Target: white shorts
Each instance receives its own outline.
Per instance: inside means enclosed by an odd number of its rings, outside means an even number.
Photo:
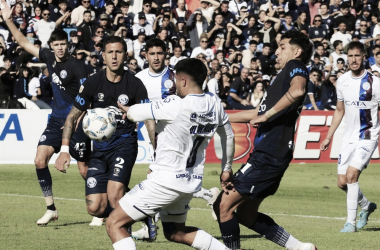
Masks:
[[[169,222],[182,223],[186,222],[187,212],[189,209],[189,203],[192,198],[192,193],[185,193],[169,188],[160,185],[149,180],[144,180],[128,192],[119,202],[119,203],[122,208],[133,220],[138,221],[146,217],[152,217],[159,212],[161,217],[161,222]]]
[[[366,140],[362,140],[352,143],[343,143],[339,156],[338,163],[338,175],[346,175],[346,172],[349,165],[361,171],[366,168],[376,147],[377,147],[378,141]]]

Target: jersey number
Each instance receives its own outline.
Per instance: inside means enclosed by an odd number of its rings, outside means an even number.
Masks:
[[[122,164],[124,163],[124,159],[119,157],[115,160],[119,162],[120,163],[115,164],[115,167],[122,168],[123,168],[123,165]]]
[[[186,168],[190,168],[194,166],[196,159],[197,152],[199,148],[203,141],[204,141],[205,137],[201,136],[197,136],[193,143],[193,147],[190,153],[189,157],[187,161],[187,165]]]

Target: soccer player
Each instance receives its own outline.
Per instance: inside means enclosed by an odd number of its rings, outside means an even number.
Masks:
[[[353,232],[364,227],[367,223],[369,215],[377,208],[376,204],[368,201],[359,188],[358,180],[361,173],[367,166],[374,151],[378,145],[379,133],[379,126],[378,105],[380,101],[380,79],[376,77],[365,69],[363,64],[365,53],[363,44],[359,42],[351,42],[348,46],[348,53],[347,58],[349,66],[351,70],[340,76],[337,82],[337,103],[332,122],[326,137],[319,147],[323,151],[327,150],[334,134],[344,115],[346,122],[345,131],[343,137],[341,151],[339,156],[337,172],[338,172],[338,186],[347,193],[347,221],[340,232]],[[358,202],[361,207],[360,218],[355,227]]]
[[[165,236],[168,240],[188,245],[198,249],[228,249],[220,242],[204,231],[195,227],[189,227],[185,225],[189,201],[192,199],[192,194],[201,188],[202,182],[206,148],[216,130],[222,138],[223,157],[222,170],[226,173],[231,170],[234,150],[234,139],[231,125],[219,99],[213,95],[203,93],[202,86],[207,74],[207,69],[201,61],[196,59],[186,59],[179,62],[176,66],[176,89],[177,95],[171,95],[163,100],[154,101],[150,104],[138,104],[129,108],[121,105],[118,106],[126,112],[128,119],[136,122],[152,119],[159,121],[156,159],[150,166],[151,172],[146,180],[137,185],[120,200],[117,206],[106,222],[107,231],[112,241],[114,249],[136,249],[135,243],[130,236],[124,226],[130,226],[135,222],[149,216],[153,216],[159,211]]]
[[[232,176],[221,176],[221,184],[224,190],[215,202],[213,207],[218,217],[219,225],[225,245],[232,249],[240,249],[239,223],[262,235],[267,239],[283,247],[293,250],[316,250],[315,246],[310,243],[302,243],[291,235],[283,228],[274,222],[272,218],[258,211],[260,204],[267,197],[276,193],[282,178],[292,159],[295,125],[301,111],[306,92],[309,75],[305,65],[309,62],[313,47],[307,36],[298,31],[288,31],[283,35],[276,53],[278,68],[282,70],[268,88],[259,107],[251,111],[245,111],[230,115],[230,122],[249,122],[253,125],[258,127],[254,143],[254,149],[246,163]]]
[[[136,75],[144,84],[148,92],[149,101],[158,101],[164,99],[168,96],[176,93],[175,76],[174,72],[169,67],[165,66],[164,61],[166,57],[166,45],[161,39],[151,39],[146,44],[146,56],[149,66],[148,68],[143,70]],[[147,227],[145,226],[141,229],[132,233],[132,236],[137,239],[144,240],[155,240],[156,234],[155,221],[148,216],[145,220]],[[216,199],[220,191],[217,187],[214,187],[209,190],[202,188],[197,192],[193,194],[193,197],[205,199],[211,206]],[[157,127],[162,126],[158,122]]]
[[[99,142],[93,142],[93,151],[91,155],[86,178],[86,203],[89,214],[102,218],[108,217],[116,205],[120,198],[122,198],[126,191],[130,180],[132,169],[136,159],[138,150],[137,135],[135,131],[135,123],[128,120],[123,120],[121,111],[119,110],[117,102],[123,105],[132,105],[136,103],[144,103],[149,101],[146,89],[140,80],[132,75],[124,69],[124,61],[126,60],[127,46],[123,39],[119,37],[111,36],[104,41],[103,53],[102,53],[106,68],[88,78],[83,84],[75,100],[76,100],[67,118],[63,129],[62,142],[62,148],[66,148],[71,141],[71,137],[79,117],[89,108],[90,104],[92,108],[105,108],[114,114],[117,122],[117,128],[115,133],[110,140]],[[65,172],[71,160],[67,151],[61,150],[61,152],[54,166],[60,171]],[[145,122],[151,141],[154,143],[155,137],[155,122],[152,120]]]
[[[58,219],[58,214],[54,202],[52,188],[52,178],[48,167],[48,163],[52,155],[60,151],[60,142],[62,138],[62,127],[82,83],[87,78],[86,68],[84,63],[70,56],[68,49],[67,33],[61,30],[53,31],[49,40],[53,52],[47,49],[39,49],[29,42],[21,32],[16,27],[11,19],[12,13],[6,2],[2,0],[2,16],[6,23],[10,31],[15,38],[18,44],[34,56],[38,58],[47,65],[52,81],[53,96],[54,95],[52,112],[47,127],[41,136],[38,144],[35,162],[37,177],[47,205],[47,210],[44,216],[37,221],[37,225],[46,225],[52,220]],[[77,130],[74,134],[73,139],[65,150],[78,161],[79,170],[83,178],[85,178],[87,169],[86,162],[91,150],[90,141],[83,131],[80,123]]]

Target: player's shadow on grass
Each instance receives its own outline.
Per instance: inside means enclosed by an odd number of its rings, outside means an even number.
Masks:
[[[380,231],[380,227],[373,227],[371,228],[367,228],[360,231]]]
[[[48,226],[44,226],[47,227],[53,227],[57,229],[60,229],[56,227],[61,227],[75,225],[88,224],[88,221],[85,222],[76,222],[68,223],[56,224],[52,224]]]
[[[264,236],[258,235],[254,234],[256,235],[240,235],[240,239],[250,239],[261,238]],[[222,237],[218,236],[217,237],[213,236],[217,239],[220,240],[222,240]]]

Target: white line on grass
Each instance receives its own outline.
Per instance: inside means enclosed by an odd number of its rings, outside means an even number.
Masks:
[[[269,215],[280,216],[287,216],[296,217],[309,218],[337,220],[346,220],[346,218],[342,217],[331,217],[323,216],[305,215],[287,214],[267,213],[265,213]],[[0,193],[0,195],[5,196],[21,197],[34,198],[43,198],[45,197],[39,196],[26,195],[16,194],[10,194]],[[85,201],[85,199],[65,198],[58,197],[54,197],[54,199],[61,200],[80,201]],[[209,211],[211,211],[211,209],[201,208],[191,207],[192,210]],[[372,221],[371,219],[371,222],[380,223],[380,221]]]

